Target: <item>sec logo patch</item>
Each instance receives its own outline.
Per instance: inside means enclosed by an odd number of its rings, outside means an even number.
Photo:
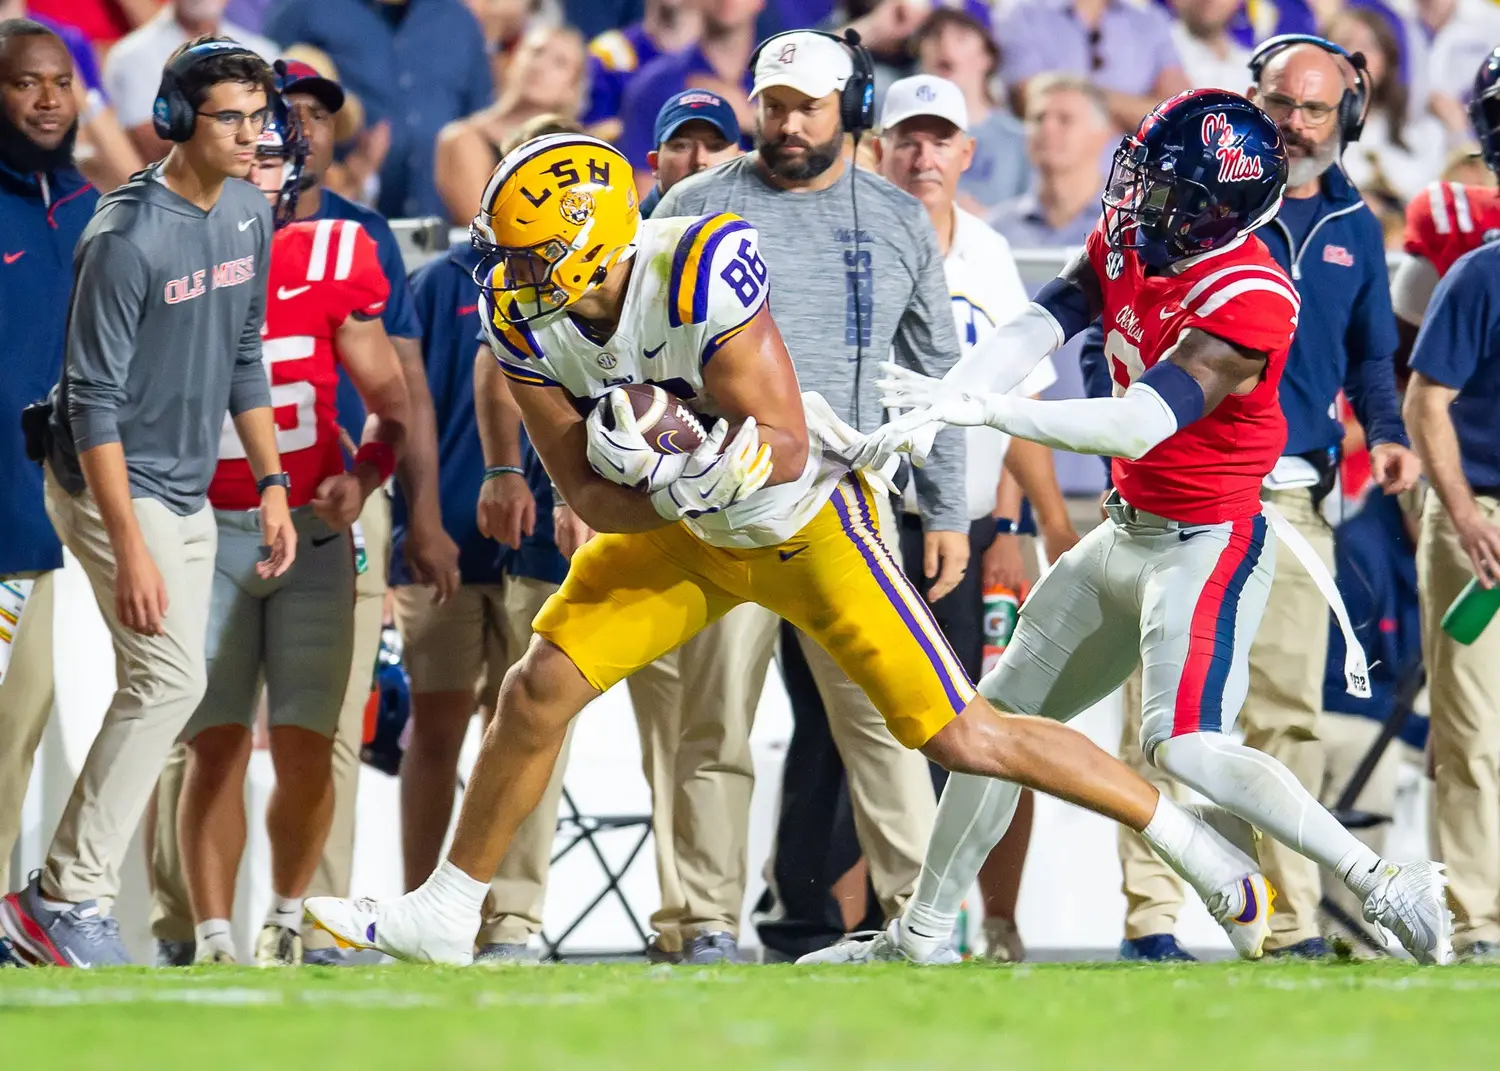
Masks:
[[[1105,261],[1105,271],[1108,278],[1112,281],[1118,279],[1123,271],[1123,254],[1113,251],[1107,254]]]

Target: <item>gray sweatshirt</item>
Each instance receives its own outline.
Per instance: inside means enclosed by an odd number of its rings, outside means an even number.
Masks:
[[[849,172],[823,191],[783,191],[763,180],[754,153],[726,163],[674,185],[653,212],[653,218],[734,212],[756,227],[770,279],[770,306],[803,388],[820,393],[842,418],[868,433],[885,419],[876,386],[880,362],[890,360],[932,376],[941,376],[957,361],[960,351],[942,259],[930,219],[918,200],[870,172],[856,170],[859,235],[856,244]],[[965,476],[965,438],[959,430],[942,431],[925,467],[914,470],[919,509],[928,530],[969,532]]]
[[[182,517],[202,509],[216,465],[225,415],[270,405],[269,383],[260,358],[273,222],[267,199],[249,183],[231,178],[208,213],[168,189],[153,166],[101,200],[74,253],[74,281],[61,379],[54,389],[50,465],[64,488],[75,495],[85,488],[78,453],[111,442],[122,443],[133,498],[153,497]]]

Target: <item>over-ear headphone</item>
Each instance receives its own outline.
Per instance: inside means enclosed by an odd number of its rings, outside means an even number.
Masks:
[[[842,36],[818,30],[791,30],[772,35],[759,44],[750,57],[749,66],[752,75],[762,52],[774,41],[792,35],[814,34],[837,42],[850,52],[853,70],[840,93],[840,117],[845,131],[857,137],[862,133],[873,130],[876,124],[875,101],[875,74],[873,58],[856,31],[846,30]]]
[[[233,41],[212,41],[192,47],[178,56],[164,69],[152,111],[153,128],[161,139],[173,142],[185,142],[191,139],[194,131],[196,118],[194,106],[188,99],[182,87],[183,78],[199,63],[214,57],[233,55],[258,56],[255,52]]]
[[[1337,109],[1341,141],[1344,146],[1358,141],[1362,132],[1366,102],[1369,94],[1365,56],[1361,53],[1352,53],[1324,38],[1308,34],[1283,34],[1268,39],[1259,46],[1249,59],[1248,66],[1253,79],[1258,83],[1265,67],[1274,56],[1289,47],[1299,44],[1310,44],[1348,62],[1354,70],[1355,85],[1353,89],[1345,88]]]

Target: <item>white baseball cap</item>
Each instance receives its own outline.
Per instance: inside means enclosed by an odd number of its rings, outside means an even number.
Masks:
[[[786,86],[813,98],[822,98],[843,88],[853,73],[853,60],[847,48],[836,40],[821,34],[809,32],[791,32],[770,39],[760,51],[753,73],[752,99],[771,86]]]
[[[887,91],[880,116],[879,124],[882,131],[888,131],[907,119],[919,116],[933,116],[947,120],[961,131],[967,132],[969,123],[966,104],[962,92],[956,84],[944,78],[923,74],[902,79],[893,83]]]

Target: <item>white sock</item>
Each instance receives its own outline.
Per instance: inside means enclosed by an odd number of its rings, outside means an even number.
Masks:
[[[919,961],[927,958],[951,937],[962,903],[992,849],[1004,835],[1015,812],[1021,789],[1018,785],[972,774],[952,773],[943,792],[916,889],[903,914],[900,939],[902,950]]]
[[[274,895],[266,916],[266,924],[287,928],[299,934],[303,918],[303,897],[283,897],[278,894]]]
[[[208,919],[195,925],[195,936],[199,952],[206,950],[236,955],[232,939],[230,921],[226,919]]]
[[[444,859],[423,885],[410,894],[413,899],[449,918],[466,922],[480,915],[490,887],[488,883],[474,878],[464,872],[449,860]]]
[[[1169,739],[1158,745],[1154,759],[1158,766],[1295,851],[1334,871],[1362,899],[1377,884],[1382,860],[1339,823],[1281,763],[1269,756],[1212,733],[1195,733]]]
[[[1236,883],[1246,874],[1256,869],[1256,864],[1216,831],[1161,794],[1155,813],[1141,835],[1163,860],[1206,900]],[[1239,900],[1236,910],[1243,907],[1243,894],[1237,889],[1228,895]]]

